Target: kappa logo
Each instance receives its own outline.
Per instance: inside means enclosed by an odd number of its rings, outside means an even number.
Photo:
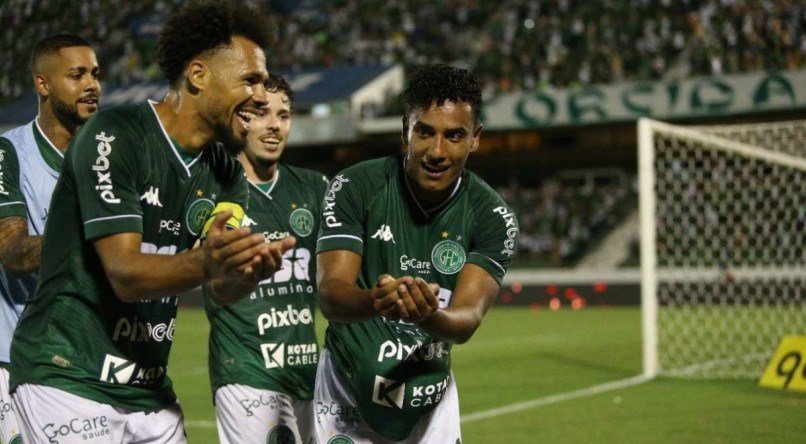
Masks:
[[[158,207],[163,207],[163,206],[159,199],[159,188],[157,187],[150,186],[140,198],[141,201],[145,200],[147,204]]]
[[[261,351],[264,358],[265,365],[267,369],[279,368],[283,368],[285,364],[285,348],[283,343],[265,343],[260,345]]]
[[[381,225],[381,226],[371,238],[375,239],[379,239],[385,242],[392,241],[390,242],[395,243],[394,236],[389,225]]]
[[[98,157],[95,160],[91,170],[96,171],[97,181],[96,190],[100,191],[100,195],[101,199],[108,203],[115,204],[120,203],[120,199],[115,196],[113,188],[113,184],[111,176],[111,172],[109,172],[110,164],[108,157],[111,153],[112,149],[111,143],[116,139],[115,136],[107,136],[104,131],[95,136],[95,140],[99,141],[97,148]]]
[[[244,217],[242,221],[242,225],[243,227],[247,227],[257,225],[257,223],[252,219],[247,216],[249,215],[244,214]]]
[[[404,382],[385,378],[381,376],[376,375],[375,380],[372,399],[374,403],[387,407],[393,408],[402,409],[404,400],[406,386]]]

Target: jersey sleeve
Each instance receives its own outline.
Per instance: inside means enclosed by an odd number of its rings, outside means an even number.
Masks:
[[[16,150],[9,140],[4,138],[0,138],[0,218],[10,217],[15,216],[26,217],[27,213],[26,202],[21,190],[20,181],[20,169],[18,160]]]
[[[138,168],[137,144],[133,134],[111,120],[108,116],[98,115],[87,123],[79,132],[70,146],[71,156],[70,167],[75,178],[75,184],[86,240],[127,232],[142,232],[142,211],[137,190]]]
[[[358,181],[343,172],[332,179],[325,193],[322,205],[319,233],[317,243],[317,253],[334,250],[349,250],[363,256],[365,206],[366,198],[362,197],[361,185]]]
[[[508,206],[504,205],[501,200],[495,205],[488,206],[481,214],[477,214],[478,220],[477,226],[466,262],[474,264],[484,269],[500,284],[508,268],[515,253],[519,239],[519,227],[516,215]]]

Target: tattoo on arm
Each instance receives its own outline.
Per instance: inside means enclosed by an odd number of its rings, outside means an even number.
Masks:
[[[12,275],[17,276],[25,274],[39,269],[41,261],[41,252],[42,236],[32,236],[28,235],[28,226],[25,217],[8,217],[0,219],[0,262]]]

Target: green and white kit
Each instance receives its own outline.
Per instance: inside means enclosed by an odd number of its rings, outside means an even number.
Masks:
[[[130,411],[155,411],[174,405],[176,398],[166,367],[176,325],[177,297],[131,303],[123,302],[115,295],[93,244],[96,239],[120,233],[133,232],[142,234],[142,253],[173,255],[186,250],[195,243],[205,222],[217,202],[226,201],[246,206],[249,189],[242,166],[218,144],[207,147],[194,157],[186,153],[165,132],[151,103],[102,111],[88,121],[71,141],[53,197],[43,243],[39,286],[23,312],[12,343],[11,391],[25,383],[53,387],[81,397]]]
[[[313,397],[314,382],[319,353],[315,329],[316,297],[316,272],[315,247],[322,201],[328,181],[321,173],[280,164],[274,181],[269,184],[250,184],[249,208],[242,223],[254,232],[262,232],[267,241],[276,241],[292,235],[296,238],[295,247],[284,254],[282,267],[272,277],[261,282],[253,292],[236,303],[225,306],[216,305],[206,294],[205,307],[211,327],[209,346],[209,362],[211,386],[216,404],[220,439],[224,442],[251,442],[259,435],[265,440],[288,432],[299,438],[310,436],[313,426],[310,402]],[[238,399],[243,402],[223,402]]]
[[[418,277],[440,285],[440,307],[448,307],[461,270],[467,264],[474,264],[485,270],[500,283],[514,254],[519,236],[517,220],[513,212],[497,193],[472,172],[464,171],[445,203],[427,212],[415,198],[403,170],[404,158],[395,156],[362,162],[341,172],[333,179],[325,196],[317,253],[333,250],[350,250],[362,256],[362,265],[357,282],[359,288],[370,289],[382,274]],[[433,338],[415,325],[379,317],[356,323],[330,323],[326,333],[326,347],[339,374],[355,399],[362,420],[387,440],[405,439],[421,418],[427,415],[439,404],[451,382],[451,346]]]

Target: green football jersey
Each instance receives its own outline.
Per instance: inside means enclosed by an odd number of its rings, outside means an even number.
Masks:
[[[439,299],[441,307],[449,307],[458,276],[465,264],[472,263],[484,269],[500,283],[509,265],[518,241],[519,231],[515,215],[501,197],[475,174],[465,170],[457,182],[450,198],[439,207],[426,212],[412,193],[404,171],[402,157],[389,157],[360,163],[343,171],[333,179],[325,197],[317,252],[344,249],[363,255],[357,285],[364,289],[372,288],[380,275],[421,277],[440,286]],[[432,411],[442,398],[450,378],[451,346],[433,338],[415,325],[378,317],[363,322],[330,324],[326,333],[326,346],[332,354],[336,366],[352,391],[363,419],[378,433],[390,440],[402,440],[408,435],[418,419]]]
[[[175,329],[178,298],[174,297],[126,304],[115,295],[93,244],[94,240],[119,233],[132,232],[142,233],[141,252],[172,255],[190,248],[198,239],[204,223],[217,202],[226,200],[246,207],[249,189],[242,166],[216,143],[186,162],[163,128],[151,103],[104,110],[89,120],[73,139],[66,153],[61,176],[55,188],[44,235],[39,286],[23,312],[12,342],[11,391],[21,384],[30,383],[54,387],[82,397],[131,411],[152,411],[171,405],[176,399],[166,367]]]
[[[272,187],[264,192],[252,183],[248,209],[242,225],[248,226],[255,232],[262,232],[268,241],[275,241],[291,235],[296,237],[296,246],[284,254],[282,267],[272,277],[261,282],[253,293],[237,302],[223,307],[216,304],[205,294],[205,305],[211,328],[209,344],[209,364],[212,393],[225,384],[241,384],[256,388],[281,392],[297,399],[312,400],[315,376],[319,353],[314,322],[316,307],[316,272],[314,255],[322,201],[328,182],[321,173],[280,164]]]

